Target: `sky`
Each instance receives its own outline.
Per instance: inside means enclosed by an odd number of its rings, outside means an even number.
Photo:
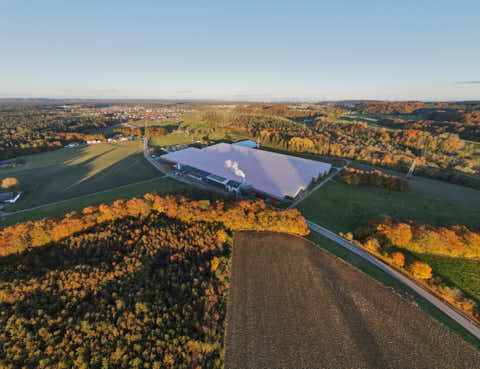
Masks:
[[[0,98],[24,97],[67,98],[158,98],[252,100],[270,101],[286,99],[297,100],[383,99],[396,100],[449,100],[480,99],[480,1],[449,0],[383,1],[356,0],[316,1],[249,0],[235,1],[160,1],[89,0],[75,1],[0,0]]]

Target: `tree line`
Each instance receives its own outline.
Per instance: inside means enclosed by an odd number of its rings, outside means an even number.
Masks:
[[[386,174],[378,170],[367,171],[351,168],[345,168],[337,177],[341,182],[352,185],[364,185],[371,186],[404,192],[408,190],[408,182],[404,179],[391,175]]]
[[[360,227],[352,234],[340,234],[384,261],[409,274],[442,298],[463,311],[474,319],[480,322],[480,307],[476,301],[469,297],[460,289],[443,280],[440,276],[436,275],[429,264],[418,260],[416,254],[429,254],[459,258],[479,259],[480,255],[480,230],[474,230],[462,225],[454,225],[439,227],[407,221],[401,222],[386,217],[372,221]]]
[[[150,193],[141,198],[135,198],[127,200],[118,200],[109,205],[103,204],[97,207],[88,207],[79,212],[73,212],[61,217],[53,217],[40,220],[21,223],[7,227],[0,231],[0,257],[24,251],[29,248],[47,245],[51,242],[57,242],[76,233],[84,231],[102,222],[120,219],[127,216],[131,216],[143,218],[153,211],[159,212],[173,218],[186,222],[194,221],[215,222],[222,222],[227,229],[236,230],[244,229],[265,230],[294,233],[300,235],[308,235],[308,230],[305,220],[296,209],[285,210],[281,211],[267,206],[262,200],[254,201],[226,202],[219,200],[212,204],[209,200],[191,201],[182,196],[170,196],[162,197],[156,194]]]
[[[480,158],[476,156],[474,146],[460,139],[457,134],[447,133],[436,135],[429,132],[418,130],[397,130],[390,132],[382,128],[376,129],[360,122],[346,123],[332,122],[317,120],[311,125],[298,124],[288,119],[271,116],[242,114],[233,113],[230,117],[231,126],[243,127],[249,136],[261,142],[261,144],[293,152],[306,152],[316,154],[347,158],[374,165],[381,166],[404,172],[408,171],[412,163],[416,159],[416,173],[426,176],[476,188],[480,188]]]

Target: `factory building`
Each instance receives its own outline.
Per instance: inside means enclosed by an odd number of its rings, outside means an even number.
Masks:
[[[235,192],[239,191],[242,186],[251,188],[258,194],[277,199],[296,198],[302,191],[307,189],[310,183],[328,174],[331,168],[331,164],[256,149],[240,145],[222,143],[200,149],[190,147],[186,149],[162,155],[160,159],[172,164],[178,169],[184,170],[198,179],[204,180],[222,186],[226,189]]]

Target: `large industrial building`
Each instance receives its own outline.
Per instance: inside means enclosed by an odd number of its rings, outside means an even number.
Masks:
[[[204,178],[222,185],[226,188],[238,188],[242,185],[250,185],[255,192],[277,199],[282,199],[286,197],[295,198],[303,190],[307,189],[310,183],[327,174],[331,168],[331,164],[256,149],[239,145],[221,143],[201,149],[190,147],[186,149],[162,155],[161,159],[174,165],[179,169],[183,169],[190,173],[198,179]]]

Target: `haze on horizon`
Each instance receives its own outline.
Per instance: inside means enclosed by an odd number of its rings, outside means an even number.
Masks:
[[[252,100],[308,99],[325,100],[341,99],[452,100],[480,99],[480,48],[476,45],[480,39],[478,20],[480,2],[471,0],[449,1],[342,1],[330,2],[308,1],[278,1],[206,2],[182,1],[165,3],[156,1],[94,1],[70,2],[47,0],[40,2],[4,2],[0,7],[0,38],[2,46],[0,81],[0,98],[154,98]]]

